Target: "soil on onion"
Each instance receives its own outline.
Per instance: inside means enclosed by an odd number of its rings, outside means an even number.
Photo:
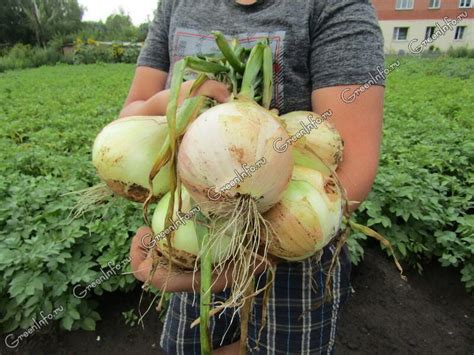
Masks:
[[[423,277],[413,271],[406,272],[409,279],[408,283],[403,282],[391,261],[376,248],[372,246],[366,250],[365,261],[359,266],[354,268],[352,280],[354,291],[352,298],[343,311],[338,330],[336,354],[415,353],[460,354],[473,354],[474,344],[474,298],[466,293],[459,279],[459,273],[456,269],[442,268],[436,263],[426,265]],[[70,332],[50,330],[48,334],[36,334],[26,340],[14,351],[6,349],[3,344],[0,353],[47,354],[163,354],[158,344],[162,326],[156,313],[149,314],[145,320],[145,328],[127,326],[121,313],[137,306],[140,291],[129,294],[114,293],[101,298],[101,308],[103,319],[98,324],[95,332],[78,331]]]

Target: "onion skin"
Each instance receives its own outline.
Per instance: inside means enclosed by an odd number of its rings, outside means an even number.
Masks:
[[[222,201],[245,195],[253,197],[257,202],[257,208],[262,213],[271,208],[280,198],[291,178],[293,163],[291,149],[281,153],[275,150],[273,144],[278,137],[284,140],[289,138],[283,126],[273,113],[250,101],[234,101],[213,107],[202,114],[191,124],[182,141],[178,156],[178,172],[181,179],[194,200],[206,211],[208,206],[215,205]],[[244,166],[253,167],[258,166],[256,170],[244,178],[239,178],[238,172],[244,172]]]
[[[333,177],[329,177],[316,170],[299,166],[295,166],[292,179],[280,202],[263,216],[271,224],[270,239],[268,252],[277,257],[290,261],[297,261],[305,259],[313,255],[327,245],[338,232],[340,227],[343,213],[343,202],[341,193]]]
[[[183,270],[193,270],[195,264],[196,256],[199,252],[199,248],[198,241],[193,221],[189,221],[179,227],[171,240],[171,243],[173,247],[173,263]],[[152,218],[152,228],[155,237],[156,243],[159,247],[160,252],[168,258],[170,257],[168,251],[168,243],[166,238],[160,239],[157,235],[164,230],[166,214],[170,197],[170,193],[168,193],[159,201]],[[189,212],[191,208],[189,199],[183,197],[183,211]],[[174,217],[176,217],[177,206],[175,204],[175,212]],[[182,246],[179,250],[177,245]]]
[[[305,111],[296,111],[280,116],[289,135],[294,136],[300,131],[304,129],[304,126],[308,126],[312,121],[317,122],[312,129],[308,128],[309,133],[305,132],[303,136],[294,143],[296,150],[309,148],[318,155],[325,164],[334,171],[342,161],[343,155],[343,140],[335,128],[325,119],[313,112]]]
[[[185,222],[178,227],[171,239],[171,244],[173,248],[173,263],[183,270],[194,270],[196,258],[199,255],[200,251],[194,219],[190,219],[185,219]],[[161,238],[157,235],[164,230],[167,210],[170,197],[170,193],[167,193],[158,203],[152,218],[152,227],[155,237],[156,243],[159,247],[160,252],[168,258],[169,258],[167,237]],[[230,238],[223,237],[215,243],[211,251],[211,255],[213,263],[224,261],[226,253],[230,244]],[[182,213],[189,213],[189,216],[194,217],[195,211],[191,205],[191,200],[189,195],[183,188],[182,193]],[[177,211],[177,205],[175,203],[174,220],[178,222]]]
[[[316,156],[310,151],[309,151],[307,146],[303,147],[304,148],[298,147],[293,148],[293,155],[294,161],[296,166],[300,166],[316,170],[322,173],[326,176],[331,176],[333,173],[329,167],[321,159]]]
[[[156,116],[135,116],[117,120],[104,127],[97,137],[94,143],[92,157],[93,162],[99,176],[115,194],[136,202],[144,202],[148,196],[150,189],[148,177],[160,149],[168,132],[166,117]],[[169,165],[166,165],[153,180],[153,194],[156,200],[168,191]]]

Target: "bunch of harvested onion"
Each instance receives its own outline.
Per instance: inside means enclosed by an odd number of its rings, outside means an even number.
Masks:
[[[253,266],[266,264],[268,272],[274,270],[267,261],[268,253],[290,261],[300,260],[313,256],[339,234],[347,203],[344,192],[335,172],[342,158],[343,142],[337,131],[325,120],[311,112],[295,112],[281,116],[270,109],[273,91],[273,62],[271,50],[267,42],[261,42],[249,50],[232,41],[230,45],[221,33],[214,33],[221,54],[207,57],[186,57],[175,64],[172,77],[170,98],[166,117],[133,117],[113,122],[102,130],[94,144],[93,161],[99,175],[111,190],[124,197],[144,204],[144,220],[148,221],[148,209],[152,202],[158,201],[152,220],[156,244],[162,253],[155,253],[151,278],[159,264],[166,264],[170,269],[201,270],[200,322],[202,354],[211,354],[208,328],[208,316],[228,306],[249,313],[249,298],[269,288],[254,289]],[[190,70],[198,74],[193,90],[210,78],[227,83],[233,95],[230,102],[217,105],[204,97],[189,97],[178,108],[178,97],[185,72]],[[210,297],[212,274],[223,272],[228,261],[233,264],[231,297],[211,312]],[[242,322],[241,350],[245,349],[246,322]]]

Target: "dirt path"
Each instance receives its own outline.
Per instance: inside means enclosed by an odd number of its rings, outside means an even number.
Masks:
[[[355,293],[344,311],[339,327],[336,354],[415,353],[458,354],[474,354],[474,299],[465,292],[459,280],[459,276],[456,270],[442,268],[436,264],[427,266],[423,278],[414,272],[408,272],[409,282],[403,283],[392,263],[375,248],[371,248],[366,251],[366,257],[363,264],[353,270],[353,285]],[[131,328],[125,325],[121,312],[127,311],[136,306],[138,298],[138,293],[128,295],[116,294],[103,298],[102,308],[104,320],[98,324],[96,332],[52,332],[48,334],[35,336],[27,343],[21,344],[15,353],[28,354],[160,354],[159,342],[161,324],[157,317],[151,315],[146,318],[144,331],[139,327]],[[13,353],[2,346],[0,354]]]

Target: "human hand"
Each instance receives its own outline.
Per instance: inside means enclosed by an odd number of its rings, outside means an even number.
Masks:
[[[151,254],[151,250],[157,246],[153,242],[154,232],[148,227],[140,227],[132,240],[130,251],[131,265],[132,271],[136,279],[145,282],[149,278],[152,267],[153,260]],[[174,271],[170,272],[166,266],[158,266],[151,280],[151,284],[155,287],[162,290],[166,287],[166,291],[173,292],[183,291],[188,292],[199,289],[200,272],[198,272],[193,279],[192,273],[185,273]],[[219,292],[228,287],[232,284],[233,263],[229,261],[222,273],[218,275],[214,275],[213,288],[213,292]],[[267,254],[267,263],[260,259],[255,261],[254,267],[254,274],[258,275],[266,270],[270,265],[274,267],[279,260]]]
[[[166,110],[170,98],[171,90],[162,88],[158,90],[148,78],[148,71],[143,71],[144,68],[139,68],[141,73],[134,81],[130,94],[120,114],[120,118],[135,116],[161,116],[166,115]],[[228,102],[230,94],[226,85],[220,82],[213,80],[208,80],[202,84],[199,88],[190,92],[195,81],[194,79],[183,83],[182,84],[178,99],[178,104],[181,104],[188,95],[192,96],[203,95],[215,100],[220,103]]]
[[[193,289],[193,275],[190,273],[184,273],[177,271],[170,271],[166,265],[158,265],[155,270],[151,278],[150,277],[153,265],[153,257],[151,252],[157,247],[153,232],[149,227],[144,226],[139,228],[135,236],[133,237],[130,249],[131,269],[136,279],[143,282],[149,280],[151,285],[163,291],[174,292],[192,292],[196,286]]]
[[[153,246],[152,240],[153,236],[153,232],[151,228],[144,226],[138,229],[134,237],[133,237],[130,249],[131,268],[134,275],[137,279],[143,282],[146,280],[151,270],[152,264],[152,259],[150,256],[150,246]]]
[[[191,80],[183,83],[181,89],[180,93],[179,102],[181,104],[185,97],[189,94],[190,97],[196,96],[203,95],[215,100],[220,103],[224,103],[229,100],[230,94],[228,87],[224,83],[213,80],[208,80],[205,82],[198,88],[192,92],[190,91],[196,80]]]

